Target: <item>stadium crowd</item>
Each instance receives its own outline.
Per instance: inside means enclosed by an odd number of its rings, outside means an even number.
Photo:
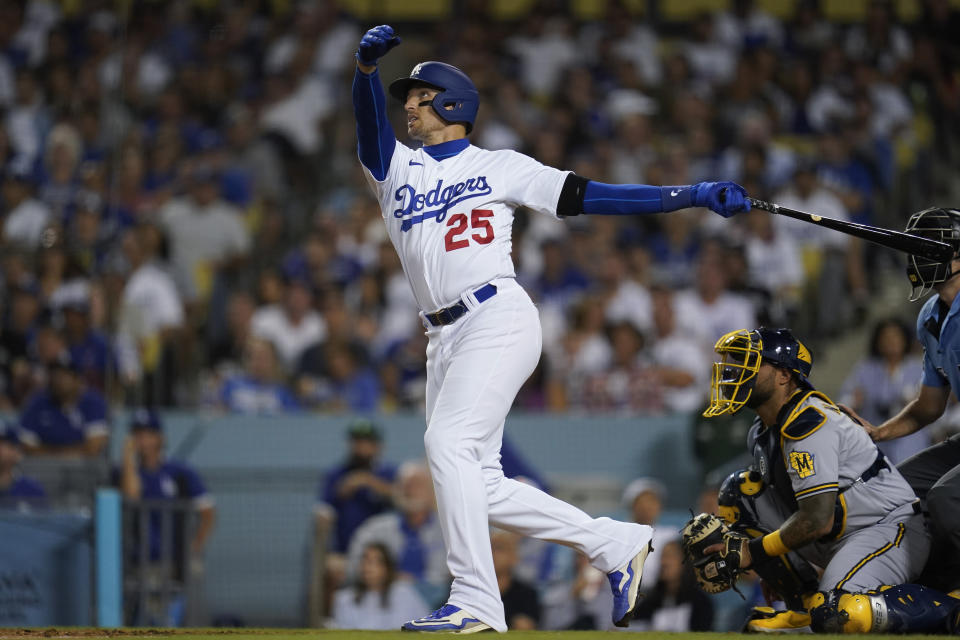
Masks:
[[[357,162],[348,88],[361,24],[331,1],[196,3],[11,0],[0,7],[0,168],[2,172],[0,409],[23,410],[46,384],[55,360],[112,404],[221,408],[246,413],[415,409],[422,405],[425,342],[413,300]],[[712,178],[737,180],[756,196],[838,218],[894,225],[947,186],[938,168],[956,155],[957,47],[952,38],[960,16],[945,0],[924,0],[918,21],[901,25],[890,2],[872,1],[862,22],[844,26],[825,20],[816,1],[801,0],[785,22],[742,0],[682,24],[649,24],[611,0],[599,20],[574,21],[564,2],[547,0],[515,22],[494,19],[485,2],[456,2],[457,24],[401,24],[406,54],[443,59],[464,68],[482,91],[482,106],[473,142],[486,148],[517,148],[548,164],[607,181],[682,185]],[[723,332],[764,322],[791,325],[809,341],[834,335],[858,322],[887,257],[845,237],[755,211],[727,223],[693,211],[671,216],[557,221],[520,212],[514,238],[516,272],[542,309],[545,357],[517,401],[530,410],[688,411],[703,404],[711,342]]]

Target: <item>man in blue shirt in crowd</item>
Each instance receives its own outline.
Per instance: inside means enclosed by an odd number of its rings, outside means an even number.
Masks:
[[[87,385],[100,391],[104,391],[108,369],[112,363],[111,353],[108,337],[91,327],[89,294],[85,292],[76,292],[61,307],[64,319],[64,333],[70,354]]]
[[[214,503],[199,475],[185,463],[165,458],[165,442],[159,415],[151,409],[140,409],[135,412],[130,425],[130,434],[125,443],[122,467],[119,471],[117,481],[125,498],[132,501],[147,500],[191,500],[199,518],[196,534],[190,542],[193,555],[201,553],[212,530],[215,516]],[[161,560],[162,538],[162,520],[160,512],[152,512],[149,521],[149,559],[154,562]],[[174,536],[173,544],[167,543],[173,558],[181,557],[183,526],[181,520],[177,519],[173,528]]]
[[[102,453],[108,441],[109,431],[106,403],[102,395],[95,390],[84,386],[78,364],[65,350],[49,367],[49,380],[47,386],[33,395],[28,401],[20,417],[20,439],[26,451],[31,454],[84,456],[95,457]]]
[[[356,419],[348,425],[349,451],[347,460],[327,473],[320,495],[321,504],[318,510],[318,517],[336,521],[332,549],[337,552],[345,553],[354,532],[366,519],[389,509],[392,504],[393,481],[396,475],[396,468],[392,465],[379,460],[382,447],[382,436],[378,427],[369,419]]]
[[[17,468],[23,457],[21,445],[16,430],[10,425],[0,423],[0,508],[19,508],[23,506],[39,506],[45,503],[46,493],[42,486],[34,480],[19,473]]]

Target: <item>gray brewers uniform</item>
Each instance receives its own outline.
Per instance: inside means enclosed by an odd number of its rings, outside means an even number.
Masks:
[[[755,456],[755,466],[787,513],[796,512],[798,501],[821,493],[838,492],[834,526],[831,532],[816,542],[798,550],[801,556],[824,570],[819,585],[821,590],[841,589],[855,592],[909,582],[919,575],[927,558],[930,540],[920,515],[916,496],[899,472],[890,465],[863,429],[844,414],[823,393],[802,388],[792,396],[781,410],[776,424],[767,429],[758,419],[749,431],[748,444]]]

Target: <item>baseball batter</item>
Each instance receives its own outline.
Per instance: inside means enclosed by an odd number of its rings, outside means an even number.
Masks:
[[[921,573],[931,545],[915,493],[862,429],[823,394],[815,390],[808,380],[812,367],[811,353],[787,329],[738,330],[721,337],[714,348],[721,358],[715,363],[711,389],[711,404],[703,415],[710,416],[734,413],[746,406],[756,411],[757,418],[748,435],[748,445],[767,492],[791,515],[773,532],[751,539],[740,559],[740,568],[751,567],[794,551],[811,563],[823,568],[818,587],[821,592],[847,591],[858,592],[911,582]],[[809,625],[809,618],[790,616],[790,624]]]
[[[515,208],[522,205],[546,215],[651,213],[704,205],[725,216],[748,208],[742,187],[726,182],[670,187],[601,184],[545,165],[514,151],[487,151],[471,145],[465,136],[472,131],[479,104],[478,91],[462,71],[441,62],[423,62],[388,88],[404,107],[408,135],[423,144],[415,149],[398,143],[386,116],[385,97],[376,68],[378,60],[401,41],[388,25],[369,29],[359,44],[353,90],[359,157],[419,306],[428,338],[425,446],[453,581],[447,605],[431,614],[403,625],[406,630],[460,632],[507,629],[493,565],[489,533],[489,525],[570,546],[585,554],[594,566],[608,574],[614,597],[613,623],[626,627],[638,601],[638,588],[652,533],[651,527],[593,517],[528,485],[504,478],[499,461],[505,418],[519,388],[535,368],[541,353],[541,330],[537,309],[516,281],[511,254],[511,230]]]

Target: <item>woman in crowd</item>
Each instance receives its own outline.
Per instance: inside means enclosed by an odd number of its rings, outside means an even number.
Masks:
[[[397,579],[394,560],[386,546],[380,543],[372,543],[364,549],[359,572],[355,586],[343,588],[334,595],[332,627],[344,629],[394,630],[408,620],[420,615],[427,607],[414,586],[409,582]]]

